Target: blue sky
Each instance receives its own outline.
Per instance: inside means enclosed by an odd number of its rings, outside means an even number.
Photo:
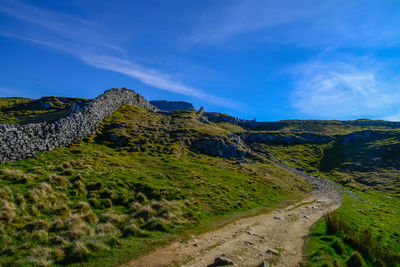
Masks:
[[[105,1],[78,0],[62,1],[38,0],[32,1],[0,0],[0,96],[20,96],[36,98],[47,95],[53,95],[91,98],[112,87],[125,87],[133,89],[149,99],[187,100],[197,107],[204,106],[207,111],[219,111],[243,118],[262,120],[299,119],[352,119],[363,118],[400,120],[400,2],[384,0],[325,0],[280,1],[264,0],[211,0],[193,1],[189,0]]]

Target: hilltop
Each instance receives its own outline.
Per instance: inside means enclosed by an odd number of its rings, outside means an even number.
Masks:
[[[181,235],[201,229],[205,231],[214,224],[232,216],[240,216],[285,202],[294,202],[307,196],[312,188],[303,178],[309,175],[328,179],[355,193],[345,194],[342,207],[332,214],[341,222],[334,233],[326,230],[329,224],[325,218],[316,224],[305,248],[306,257],[303,265],[317,266],[338,262],[343,265],[358,251],[365,264],[395,266],[399,260],[400,231],[388,225],[399,223],[400,213],[399,127],[398,123],[366,120],[346,121],[321,121],[291,120],[275,122],[261,122],[241,120],[222,113],[199,113],[189,110],[165,111],[161,106],[155,107],[140,96],[124,89],[118,89],[93,100],[57,97],[48,97],[35,100],[20,98],[0,98],[0,117],[3,123],[1,137],[8,141],[2,144],[4,163],[0,165],[0,228],[3,234],[0,238],[0,263],[6,266],[53,265],[72,265],[84,262],[85,266],[115,266]],[[17,140],[35,145],[26,151],[25,145],[14,145]],[[331,248],[334,242],[346,249],[339,251]],[[362,243],[369,244],[371,248],[365,248]],[[36,140],[35,131],[41,135]],[[10,131],[17,134],[11,138]],[[368,232],[365,236],[357,232]]]

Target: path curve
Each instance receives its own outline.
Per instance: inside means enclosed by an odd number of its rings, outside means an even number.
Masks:
[[[325,214],[340,207],[341,203],[341,193],[331,182],[315,177],[307,177],[307,179],[315,188],[314,192],[302,201],[268,213],[249,218],[239,219],[219,229],[195,236],[188,240],[180,240],[133,260],[123,267],[143,267],[174,266],[197,267],[212,266],[215,258],[223,255],[229,258],[234,262],[234,266],[258,266],[265,261],[274,266],[283,266],[287,267],[298,266],[302,259],[302,250],[304,239],[309,233],[310,227]]]

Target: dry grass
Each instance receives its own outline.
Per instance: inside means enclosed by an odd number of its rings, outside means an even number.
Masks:
[[[129,222],[124,225],[123,230],[123,235],[124,237],[131,236],[142,236],[146,234],[133,222],[135,221],[130,220]]]
[[[89,248],[81,241],[76,241],[72,243],[65,249],[66,253],[66,257],[69,261],[74,262],[84,260],[89,256],[91,252]]]
[[[40,219],[38,220],[34,220],[36,221],[28,222],[29,223],[25,224],[24,229],[25,230],[29,232],[31,232],[39,230],[48,230],[50,226],[50,224],[45,220]]]
[[[145,220],[148,220],[154,216],[156,216],[157,213],[151,206],[147,205],[146,206],[142,206],[134,213],[133,217],[136,218],[141,218]]]
[[[37,177],[36,175],[26,173],[21,170],[17,169],[11,169],[3,168],[5,169],[1,169],[0,172],[1,178],[7,180],[12,181],[18,183],[26,183]]]
[[[116,211],[112,210],[108,210],[107,212],[102,215],[101,220],[103,222],[107,222],[116,223],[120,224],[126,222],[128,218],[125,214],[122,214]]]
[[[51,231],[55,232],[60,231],[64,229],[65,225],[63,221],[61,219],[57,218],[58,219],[54,219],[50,224],[50,228],[49,226],[50,231]]]
[[[51,266],[53,263],[53,254],[52,256],[53,249],[46,247],[39,247],[37,248],[33,248],[31,251],[29,256],[28,257],[28,261],[31,263],[36,266],[43,266],[43,267],[47,266]]]
[[[96,226],[95,233],[98,235],[108,235],[106,234],[118,235],[122,232],[110,222],[105,222],[107,223],[101,223]]]
[[[77,208],[78,212],[82,213],[86,213],[90,211],[91,211],[91,207],[89,203],[81,201],[79,201],[76,205],[76,210]]]
[[[21,210],[25,210],[26,204],[26,202],[24,196],[22,194],[18,194],[16,197],[16,203]]]
[[[98,219],[97,215],[92,211],[91,210],[89,211],[82,216],[82,217],[87,223],[92,224],[97,224],[99,220]]]
[[[12,200],[13,196],[11,189],[9,187],[5,186],[5,187],[0,188],[0,200]]]
[[[3,202],[0,207],[0,220],[2,220],[8,223],[12,222],[16,216],[16,207],[14,203],[6,201],[3,201]]]
[[[148,199],[146,195],[141,192],[139,192],[136,196],[137,201],[143,204],[147,204],[148,203]]]
[[[361,252],[365,256],[374,262],[384,262],[388,263],[393,262],[400,262],[400,257],[385,244],[383,244],[379,238],[373,235],[370,229],[364,229],[363,231],[359,229],[355,230],[345,221],[345,219],[339,216],[335,212],[327,214],[325,217],[326,225],[326,234],[331,235],[339,234],[343,234],[345,242],[349,244],[354,248]],[[362,258],[357,251],[358,254],[354,254],[353,257],[354,262],[358,262],[357,258],[360,257]]]
[[[70,181],[63,176],[62,176],[52,173],[47,176],[47,180],[49,183],[59,187],[65,187],[70,186]]]

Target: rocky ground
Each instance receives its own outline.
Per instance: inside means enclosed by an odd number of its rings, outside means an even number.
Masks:
[[[302,259],[302,249],[305,237],[309,232],[310,227],[327,212],[337,209],[341,203],[341,193],[336,187],[322,179],[315,178],[312,183],[316,189],[311,195],[302,201],[268,213],[249,218],[240,219],[221,228],[198,236],[193,236],[188,240],[180,240],[134,260],[125,266],[135,267],[142,266],[215,266],[227,265],[242,266],[298,266]]]

